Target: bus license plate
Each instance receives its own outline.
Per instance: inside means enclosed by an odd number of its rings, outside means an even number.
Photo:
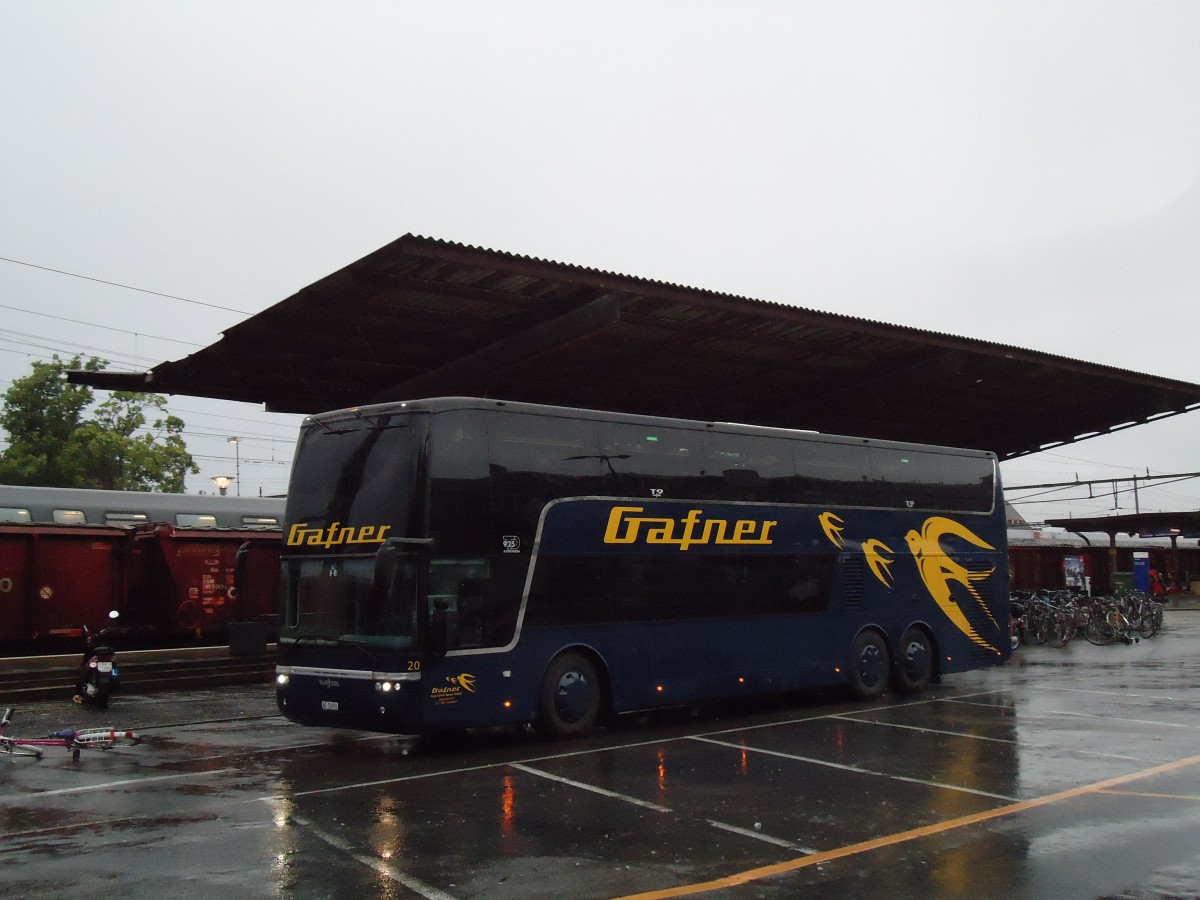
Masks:
[[[321,709],[325,711],[338,711],[339,705],[337,701],[321,701]]]
[[[103,673],[111,673],[113,667],[111,662],[97,662],[97,668],[98,672]]]

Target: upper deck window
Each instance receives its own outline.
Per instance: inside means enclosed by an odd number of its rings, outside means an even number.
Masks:
[[[19,523],[29,523],[33,520],[30,511],[24,508],[0,507],[0,522]]]
[[[54,509],[52,512],[54,522],[58,524],[86,524],[86,515],[82,510],[72,509]]]
[[[702,434],[691,430],[666,426],[611,422],[602,423],[600,433],[600,455],[608,493],[627,496],[659,496],[673,498],[704,497],[705,460]]]
[[[314,525],[336,523],[406,528],[414,501],[414,484],[418,443],[414,435],[414,420],[406,414],[387,414],[348,420],[313,422],[301,433],[289,490],[288,517],[292,524]]]

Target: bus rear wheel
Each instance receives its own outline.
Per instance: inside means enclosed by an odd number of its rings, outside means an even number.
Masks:
[[[882,635],[875,631],[869,630],[860,633],[855,640],[852,649],[849,667],[850,685],[856,696],[863,700],[875,700],[885,692],[889,683],[890,663],[890,654]]]
[[[914,627],[906,630],[901,640],[895,665],[892,674],[892,686],[899,693],[910,694],[922,692],[932,682],[934,663],[933,651],[929,637],[922,629]]]
[[[584,735],[593,730],[600,713],[602,694],[599,676],[595,666],[584,654],[569,650],[555,658],[546,672],[543,682],[539,704],[539,716],[536,726],[539,732],[550,739],[562,739]]]

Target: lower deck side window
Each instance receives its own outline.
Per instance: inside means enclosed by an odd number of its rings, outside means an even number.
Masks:
[[[670,555],[630,555],[614,556],[565,556],[540,559],[532,583],[525,621],[531,625],[550,625],[764,615],[822,611],[828,604],[836,558],[834,554],[802,556],[739,555],[701,555],[679,558]]]

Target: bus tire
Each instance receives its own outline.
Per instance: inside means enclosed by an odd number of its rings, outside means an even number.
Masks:
[[[899,645],[897,655],[892,672],[892,687],[900,694],[914,694],[922,691],[932,682],[934,670],[934,653],[931,641],[927,633],[919,627],[911,627],[904,632]]]
[[[539,704],[539,717],[535,725],[543,736],[556,740],[585,735],[593,729],[600,714],[602,691],[599,675],[594,664],[584,654],[574,651],[567,651],[556,657],[547,670],[543,682]]]
[[[859,633],[853,644],[849,665],[850,686],[857,697],[862,700],[875,700],[884,694],[888,686],[890,671],[890,655],[885,640],[879,632],[868,629]]]

